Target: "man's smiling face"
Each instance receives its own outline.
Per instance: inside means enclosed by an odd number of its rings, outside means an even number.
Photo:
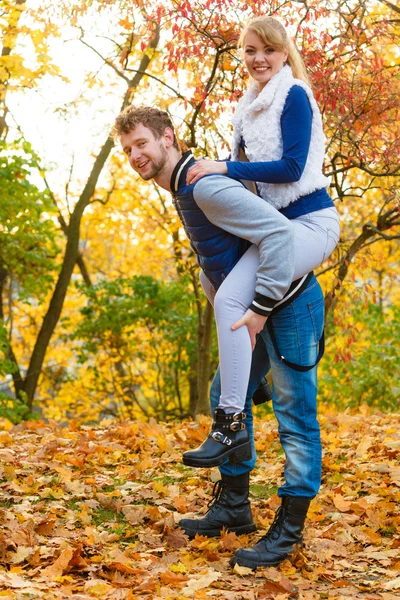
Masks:
[[[168,159],[168,155],[164,137],[156,138],[151,129],[140,123],[132,130],[128,133],[122,133],[120,137],[120,141],[124,152],[128,157],[129,162],[132,168],[146,181],[157,177],[162,171],[166,164]]]

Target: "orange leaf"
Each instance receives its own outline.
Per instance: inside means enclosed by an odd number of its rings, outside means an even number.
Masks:
[[[132,525],[136,525],[142,523],[147,515],[146,509],[144,507],[138,506],[137,507],[128,505],[122,508],[122,512],[128,522]]]
[[[202,536],[198,534],[196,534],[195,538],[192,540],[191,545],[192,548],[197,549],[204,547],[204,543],[205,544],[211,540],[206,536]]]
[[[188,580],[188,577],[183,574],[179,573],[174,573],[169,570],[160,573],[160,579],[164,584],[169,585],[171,584],[181,586],[179,585]]]
[[[125,29],[129,30],[132,28],[133,24],[131,21],[130,22],[127,16],[125,19],[119,21],[119,25]]]
[[[109,568],[114,569],[122,573],[133,574],[143,573],[143,570],[132,567],[130,565],[123,563],[117,562],[113,562],[107,565]]]
[[[121,53],[119,61],[121,65],[123,65],[126,59],[129,54],[129,50],[128,48],[124,48]]]
[[[298,595],[296,588],[291,584],[289,580],[282,578],[279,582],[275,582],[270,580],[266,580],[262,589],[272,593],[277,594],[281,593],[288,594],[289,597],[294,597]]]
[[[229,533],[224,530],[221,535],[219,546],[226,550],[235,550],[240,547],[241,544],[235,532],[229,532]]]
[[[341,512],[347,512],[350,510],[351,506],[351,501],[347,501],[339,494],[335,494],[333,498],[333,502],[336,508]]]
[[[173,502],[175,507],[178,511],[179,512],[183,514],[187,512],[186,498],[176,497],[175,497]]]
[[[152,592],[156,591],[156,582],[154,578],[150,576],[141,583],[136,589],[137,591],[146,592]]]
[[[72,558],[74,554],[74,550],[70,547],[66,547],[62,552],[55,562],[51,565],[45,568],[40,574],[46,577],[55,578],[61,576],[67,569]]]
[[[65,455],[64,462],[71,464],[77,467],[81,470],[83,470],[85,466],[85,461],[78,457],[77,456]]]
[[[55,527],[56,522],[54,517],[50,517],[43,520],[36,526],[35,530],[37,534],[46,536],[51,534]]]
[[[112,498],[106,494],[102,493],[98,493],[97,498],[101,505],[106,509],[119,511],[120,507],[120,504]]]
[[[380,544],[382,540],[381,536],[370,528],[366,526],[362,528],[363,533],[365,533],[370,540],[372,544]]]

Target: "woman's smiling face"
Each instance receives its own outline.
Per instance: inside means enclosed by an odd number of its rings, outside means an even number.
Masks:
[[[288,55],[286,50],[280,51],[276,50],[272,47],[267,45],[255,32],[250,30],[245,37],[243,50],[244,54],[244,61],[248,71],[251,76],[258,84],[259,91],[261,91],[269,81],[284,65]]]

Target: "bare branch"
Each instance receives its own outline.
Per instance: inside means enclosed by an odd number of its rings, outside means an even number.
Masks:
[[[179,93],[178,91],[167,84],[164,81],[148,72],[140,70],[141,69],[130,69],[126,68],[125,70],[129,72],[137,73],[143,75],[144,75],[158,82],[165,87],[173,92],[176,96],[177,97],[183,100],[186,100],[186,97]]]
[[[337,268],[340,264],[340,260],[333,264],[323,269],[322,269],[316,273],[316,277],[318,277]]]
[[[363,163],[362,161],[358,162],[352,160],[349,164],[340,168],[337,168],[324,174],[328,177],[336,174],[349,172],[348,171],[353,168],[357,168],[366,173],[374,177],[396,177],[400,176],[400,165],[395,167],[392,171],[382,172],[373,170]],[[347,162],[347,157],[338,153],[337,156],[346,160]]]
[[[65,196],[66,204],[68,211],[69,215],[71,215],[71,212],[69,204],[69,187],[72,180],[72,176],[74,167],[74,156],[73,154],[69,171],[69,176],[65,186]]]
[[[370,223],[369,227],[378,237],[388,241],[398,239],[400,239],[400,233],[396,235],[389,235],[385,234],[381,231],[375,226],[371,224]]]
[[[98,198],[94,198],[88,203],[90,204],[99,203],[106,206],[111,197],[114,191],[116,186],[116,182],[115,178],[113,178],[113,182],[111,187],[107,192],[105,198],[105,199]]]
[[[100,54],[100,52],[92,46],[86,42],[83,38],[84,33],[82,27],[81,30],[81,36],[79,39],[83,45],[84,45],[90,49],[98,56],[102,59],[104,63],[111,67],[118,75],[120,77],[126,81],[127,83],[131,83],[130,82],[129,78],[124,75],[124,73],[117,68],[112,61],[106,58]]]
[[[381,3],[387,6],[393,10],[394,11],[400,14],[400,7],[394,4],[388,0],[377,0]]]

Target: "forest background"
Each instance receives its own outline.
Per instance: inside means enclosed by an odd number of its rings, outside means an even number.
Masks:
[[[236,45],[241,25],[255,15],[276,14],[290,29],[310,71],[314,92],[322,112],[327,143],[325,172],[331,179],[330,191],[342,218],[341,241],[333,256],[317,270],[326,295],[327,351],[320,367],[320,403],[345,408],[367,404],[386,411],[398,407],[400,392],[400,296],[399,292],[400,220],[398,183],[400,171],[400,102],[399,48],[400,8],[386,0],[229,1],[141,0],[63,0],[55,4],[46,0],[1,0],[0,118],[0,415],[15,423],[35,415],[64,422],[95,423],[105,417],[171,420],[208,412],[208,387],[218,361],[212,311],[198,286],[198,268],[168,194],[138,179],[109,135],[115,117],[128,103],[154,105],[170,112],[183,148],[191,148],[197,157],[222,158],[228,156],[232,111],[248,84]]]

